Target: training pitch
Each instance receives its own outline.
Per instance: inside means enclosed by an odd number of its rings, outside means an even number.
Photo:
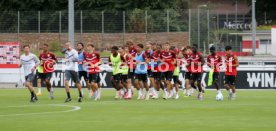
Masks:
[[[25,89],[0,89],[0,131],[13,131],[17,130],[24,131],[56,131],[82,130],[91,131],[93,130],[98,131],[143,131],[147,130],[151,131],[156,130],[156,131],[195,130],[204,130],[217,131],[226,130],[237,131],[270,130],[272,131],[276,129],[276,90],[238,90],[237,96],[237,100],[233,101],[227,100],[227,92],[223,89],[224,101],[219,102],[215,100],[216,90],[208,90],[204,95],[204,101],[198,101],[195,96],[184,98],[181,90],[181,96],[179,100],[175,100],[171,99],[167,100],[162,99],[145,101],[143,100],[136,100],[136,96],[131,100],[114,100],[115,90],[111,89],[102,89],[102,99],[98,101],[89,100],[85,97],[82,103],[77,103],[77,89],[71,89],[73,101],[67,104],[63,103],[65,99],[66,95],[63,88],[55,89],[55,100],[50,100],[44,87],[43,94],[37,103],[30,103],[30,93]],[[84,88],[85,96],[87,95],[87,90]]]

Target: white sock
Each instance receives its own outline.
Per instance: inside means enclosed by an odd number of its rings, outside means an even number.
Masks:
[[[187,95],[190,96],[191,92],[190,88],[188,91],[187,89]]]
[[[217,90],[217,94],[221,94],[221,90],[219,90],[221,89]]]
[[[155,97],[157,94],[155,89],[153,88],[152,92]]]
[[[50,92],[54,92],[54,90],[52,86],[50,89]]]
[[[194,89],[192,87],[190,90],[191,93],[194,93]]]
[[[142,94],[142,89],[139,89],[138,91],[138,95],[141,96]]]
[[[146,90],[147,89],[143,88],[143,92],[142,92],[144,96],[146,94]]]
[[[159,91],[156,91],[156,96],[159,96]]]
[[[149,91],[145,91],[147,92],[144,94],[149,95]]]
[[[38,88],[38,93],[41,93],[42,91],[41,87]]]
[[[123,95],[125,91],[123,90],[125,89],[121,89],[120,91],[120,95]]]
[[[132,94],[131,93],[131,89],[128,89],[128,95],[130,98]]]
[[[187,92],[187,91],[184,87],[183,92],[185,95]]]
[[[232,92],[231,88],[230,90],[229,88],[228,93],[231,94]]]
[[[153,87],[150,87],[149,90],[149,92],[153,92]]]
[[[98,88],[98,95],[101,96],[101,88]]]

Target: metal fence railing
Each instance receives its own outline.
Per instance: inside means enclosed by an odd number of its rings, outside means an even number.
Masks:
[[[242,37],[238,35],[238,32],[251,29],[251,17],[248,12],[240,10],[233,14],[226,12],[218,12],[202,8],[197,9],[179,10],[141,10],[137,9],[129,11],[104,11],[78,10],[75,13],[75,42],[86,42],[90,41],[94,42],[97,48],[104,50],[114,44],[122,44],[127,41],[131,40],[137,43],[142,43],[148,41],[154,41],[160,43],[167,41],[177,46],[184,46],[190,44],[198,44],[201,51],[207,53],[210,44],[215,44],[222,49],[226,45],[232,45],[235,51],[241,51],[241,47]],[[68,40],[68,11],[5,11],[0,13],[0,41],[19,41],[25,44],[31,44],[35,49],[44,43],[52,44],[55,49],[60,48],[59,45],[60,45]]]

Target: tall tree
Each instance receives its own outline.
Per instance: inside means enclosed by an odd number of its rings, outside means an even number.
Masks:
[[[258,25],[269,24],[269,25],[276,24],[276,9],[275,11],[276,5],[275,0],[257,0],[256,3],[256,19],[258,23]],[[251,6],[252,2],[252,0],[247,0],[249,6]],[[251,15],[250,13],[249,15]],[[266,20],[265,18],[266,16]]]

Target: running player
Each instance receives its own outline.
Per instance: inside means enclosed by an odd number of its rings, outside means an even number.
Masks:
[[[19,68],[20,70],[23,65],[24,70],[25,80],[25,86],[27,87],[31,94],[31,98],[30,102],[36,102],[38,100],[36,95],[32,86],[32,83],[34,79],[36,68],[39,64],[39,61],[36,55],[32,54],[30,51],[30,47],[29,45],[25,45],[23,46],[24,50],[24,54],[22,56],[21,54]]]
[[[155,49],[156,51],[157,45],[155,42],[151,42],[151,48],[153,51],[154,53]]]
[[[66,42],[68,43],[65,43],[65,50],[66,48],[65,55],[65,60],[64,58],[65,66],[65,88],[67,95],[67,99],[66,97],[65,103],[70,102],[72,100],[71,98],[69,84],[69,80],[71,79],[75,84],[78,89],[79,93],[79,95],[78,102],[82,102],[82,97],[81,86],[78,74],[78,52],[74,49],[71,47],[71,43],[70,42]]]
[[[122,62],[125,62],[125,60],[123,56],[118,53],[118,49],[120,49],[116,46],[113,46],[111,49],[111,54],[109,58],[109,62],[112,67],[112,75],[111,82],[112,86],[116,89],[116,92],[115,99],[119,99],[121,98],[123,94],[122,95],[120,91],[123,87],[121,80],[121,69],[120,69]]]
[[[150,96],[153,96],[154,84],[153,85],[154,81],[153,74],[151,69],[151,65],[149,64],[147,68],[147,71],[150,82],[149,86],[150,90]],[[149,60],[154,51],[152,49],[152,44],[151,46],[152,43],[151,42],[147,42],[146,46],[146,50],[144,52],[148,60]]]
[[[136,65],[135,72],[135,80],[134,85],[135,87],[138,91],[138,98],[136,99],[140,100],[146,98],[144,99],[149,100],[149,87],[147,81],[148,77],[147,76],[147,66],[148,60],[146,55],[143,51],[144,46],[142,45],[144,44],[138,44],[137,47],[137,52],[135,56]],[[144,87],[146,91],[146,93],[144,93],[144,92]]]
[[[87,89],[88,89],[88,96],[89,98],[92,91],[88,80],[88,77],[87,68],[84,64],[84,56],[86,53],[84,50],[84,44],[80,42],[80,43],[77,44],[78,56],[78,73],[80,81],[82,78],[83,77],[85,81]]]
[[[226,46],[225,49],[226,53],[225,60],[226,67],[225,78],[225,85],[226,89],[229,93],[229,100],[235,100],[236,98],[236,90],[235,86],[236,82],[237,68],[239,66],[239,62],[237,56],[235,56],[232,52],[232,47],[230,46]]]
[[[43,47],[43,53],[41,53],[39,57],[41,67],[42,65],[43,67],[43,72],[41,76],[41,80],[46,83],[47,90],[50,94],[50,99],[54,99],[54,94],[53,96],[54,91],[50,82],[51,76],[52,78],[52,74],[54,71],[54,64],[56,64],[57,60],[56,56],[52,53],[49,51],[48,44],[44,44]]]
[[[203,71],[203,66],[205,62],[203,56],[198,52],[198,48],[197,45],[193,45],[192,48],[191,59],[189,63],[190,63],[192,75],[191,80],[191,86],[196,89],[198,88],[199,93],[198,96],[198,100],[202,100],[203,98],[202,89],[201,82]]]
[[[176,57],[174,52],[170,51],[170,46],[168,42],[167,42],[165,43],[164,44],[164,51],[162,51],[160,55],[161,61],[162,63],[161,64],[162,74],[165,79],[165,83],[167,87],[167,91],[165,91],[164,98],[164,99],[168,99],[170,95],[172,89],[172,85],[171,82],[173,77],[173,73],[175,66],[174,66],[176,63]]]
[[[135,64],[135,55],[137,52],[137,50],[133,43],[130,41],[129,40],[126,44],[127,49],[125,50],[128,50],[128,54],[126,58],[126,61],[128,65],[129,70],[128,73],[128,78],[127,82],[129,88],[130,86],[133,94],[133,87],[132,80],[134,80]]]
[[[176,61],[175,68],[173,74],[173,79],[174,83],[173,85],[174,89],[173,92],[175,92],[171,94],[171,98],[174,94],[175,95],[174,98],[175,99],[179,99],[179,95],[178,93],[180,84],[181,85],[182,85],[181,81],[179,80],[180,68],[181,64],[182,66],[182,60],[180,54],[179,49],[175,47],[174,47],[170,49],[173,49],[171,50],[175,52],[176,56]]]
[[[41,90],[42,85],[42,81],[41,80],[43,71],[43,67],[40,65],[38,65],[37,70],[37,83],[38,91],[36,95],[38,96],[42,96],[42,88]],[[43,53],[43,49],[41,48],[39,48],[39,52],[40,54]]]
[[[100,69],[99,66],[101,65],[102,61],[99,53],[95,51],[95,48],[93,44],[89,42],[87,45],[87,51],[85,55],[84,56],[84,62],[88,69],[88,71],[89,77],[88,77],[90,85],[91,85],[92,91],[90,95],[91,96],[95,95],[94,96],[94,100],[97,101],[99,99],[98,84],[100,80],[99,73],[100,73]]]
[[[158,99],[159,97],[159,93],[161,86],[160,87],[161,83],[162,75],[161,68],[159,67],[160,63],[160,59],[161,49],[162,49],[161,45],[156,45],[156,49],[151,56],[150,59],[149,63],[153,69],[151,69],[152,71],[153,76],[154,80],[152,83],[152,84],[155,89],[153,90],[153,94],[152,98],[154,99]]]
[[[187,97],[193,94],[193,89],[190,89],[190,85],[191,73],[191,68],[190,63],[189,63],[191,58],[190,57],[191,52],[191,48],[192,47],[188,46],[182,49],[182,53],[184,60],[186,64],[185,65],[186,70],[185,71],[185,88],[183,90],[184,97]]]
[[[127,48],[128,47],[129,53],[134,59],[136,52],[137,54],[137,49],[134,44],[133,42],[129,41],[127,42],[126,43]]]
[[[213,77],[213,84],[217,90],[217,96],[219,95],[223,96],[222,95],[220,88],[219,81],[220,67],[222,64],[222,58],[216,54],[216,48],[212,46],[211,48],[210,46],[210,53],[211,53],[207,58],[207,64],[210,68],[214,70]]]
[[[128,64],[126,63],[122,63],[121,68],[121,82],[124,87],[125,87],[124,96],[125,99],[131,99],[132,96],[131,91],[131,86],[129,86],[127,81],[128,79],[128,69],[129,71]],[[119,52],[121,56],[123,56],[125,60],[126,60],[128,56],[127,55],[125,48],[126,47],[119,47],[118,53]]]

